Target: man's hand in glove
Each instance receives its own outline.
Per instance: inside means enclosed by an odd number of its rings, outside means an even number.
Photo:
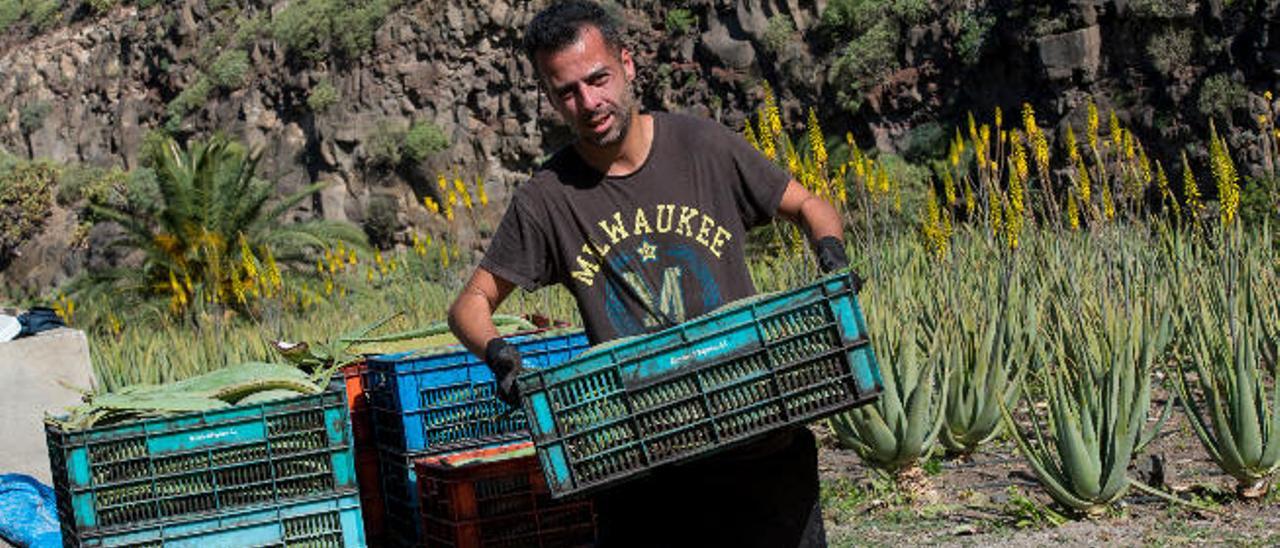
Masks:
[[[485,354],[485,361],[495,377],[498,398],[512,407],[520,407],[520,393],[516,380],[522,370],[522,363],[520,354],[517,348],[503,339],[495,337],[487,344]]]
[[[829,273],[847,268],[850,264],[843,242],[834,236],[827,236],[818,240],[815,245],[818,265],[822,273]],[[855,272],[850,271],[854,281],[854,288],[857,292],[862,287],[864,280]]]

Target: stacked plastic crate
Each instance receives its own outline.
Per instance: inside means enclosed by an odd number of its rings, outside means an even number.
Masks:
[[[756,297],[656,333],[600,347],[560,365],[526,372],[519,380],[524,410],[532,419],[529,425],[549,488],[555,496],[588,492],[642,475],[654,467],[701,457],[742,443],[765,432],[810,422],[874,400],[883,386],[856,295],[856,280],[846,273],[789,291]]]
[[[383,546],[385,512],[381,490],[381,481],[372,413],[365,388],[367,376],[367,364],[363,360],[343,367],[336,375],[335,381],[340,380],[345,387],[351,423],[356,475],[358,483],[366,537],[371,546]]]
[[[64,541],[66,546],[282,546],[304,544],[313,546],[356,547],[366,546],[354,467],[347,404],[339,386],[321,394],[67,432],[52,421],[45,427]]]
[[[415,466],[419,483],[424,536],[428,546],[444,548],[472,548],[506,546],[534,546],[542,548],[588,546],[595,540],[595,520],[591,502],[586,500],[568,501],[552,501],[530,441],[418,459]]]
[[[523,412],[512,409],[497,399],[492,374],[482,360],[458,345],[427,350],[369,357],[366,389],[371,407],[378,449],[387,532],[389,544],[401,546],[418,546],[423,544],[416,473],[413,460],[424,457],[527,440],[529,436]],[[548,367],[565,362],[588,347],[587,339],[580,330],[568,331],[561,330],[510,338],[521,353],[524,368]]]

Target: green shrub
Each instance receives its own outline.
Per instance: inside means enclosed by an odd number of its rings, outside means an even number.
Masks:
[[[821,25],[824,30],[839,38],[846,39],[851,38],[875,25],[884,17],[884,3],[880,0],[832,0],[821,14]]]
[[[776,55],[790,42],[796,38],[797,30],[794,24],[788,16],[781,14],[777,14],[769,18],[764,34],[763,41],[766,51]]]
[[[394,197],[382,194],[371,195],[366,211],[366,215],[363,224],[363,228],[369,239],[370,244],[381,249],[389,249],[394,244],[393,240],[396,232],[399,228],[399,224],[397,216],[397,205]]]
[[[1148,42],[1147,53],[1154,68],[1159,72],[1167,76],[1189,65],[1194,54],[1193,31],[1189,29],[1182,29],[1168,28],[1152,36]]]
[[[867,31],[848,42],[830,68],[835,86],[837,102],[848,112],[856,112],[861,106],[865,92],[873,86],[876,81],[898,66],[897,51],[900,38],[897,23],[890,19],[883,19]]]
[[[332,34],[332,20],[339,3],[332,0],[303,0],[290,3],[287,8],[277,14],[271,26],[272,36],[287,50],[308,60],[315,61],[324,59],[328,53],[325,48]]]
[[[86,4],[97,14],[103,14],[120,4],[118,0],[86,0]]]
[[[0,265],[5,264],[15,248],[37,233],[48,215],[52,204],[51,188],[57,180],[58,170],[52,163],[41,161],[12,163],[0,173]]]
[[[21,19],[23,12],[23,8],[21,0],[0,0],[0,31],[5,31],[14,23]]]
[[[405,137],[404,144],[404,152],[406,158],[419,163],[432,154],[444,150],[449,147],[450,143],[448,138],[440,128],[431,122],[415,122]]]
[[[62,19],[62,4],[61,0],[31,0],[26,6],[26,12],[31,21],[32,25],[39,31],[46,31]]]
[[[213,86],[208,77],[201,75],[191,85],[187,87],[165,106],[168,117],[166,124],[166,130],[170,133],[176,133],[187,115],[202,108],[206,103]]]
[[[1133,16],[1145,18],[1155,18],[1159,19],[1183,17],[1193,15],[1198,2],[1191,0],[1129,0],[1127,4],[1128,13]]]
[[[57,182],[55,195],[57,203],[64,206],[69,206],[86,199],[92,201],[98,199],[111,189],[108,185],[110,169],[88,165],[71,165],[65,167]]]
[[[956,22],[959,28],[959,33],[955,42],[955,53],[962,63],[968,66],[976,65],[979,60],[991,30],[996,22],[995,17],[990,14],[976,10],[962,10],[955,13]]]
[[[267,27],[266,18],[260,14],[256,14],[251,17],[238,19],[237,27],[231,38],[230,47],[241,48],[248,46],[260,36]]]
[[[272,36],[291,53],[311,62],[319,61],[334,55],[349,58],[356,57],[372,47],[375,33],[390,12],[400,4],[402,0],[375,0],[371,1],[339,0],[300,0],[292,3],[276,16],[271,26]]]
[[[308,106],[313,112],[320,113],[325,111],[339,100],[338,90],[328,81],[321,81],[311,89],[308,95],[307,102]]]
[[[149,8],[159,3],[162,0],[135,0],[135,5],[140,9],[144,9]]]
[[[365,162],[372,167],[381,168],[392,168],[399,164],[403,158],[401,147],[406,135],[406,131],[385,120],[376,124],[374,128],[366,137],[362,144],[365,154]]]
[[[902,148],[903,157],[909,161],[918,163],[928,160],[942,158],[946,154],[949,141],[947,133],[941,125],[936,122],[927,122],[911,128],[904,141]]]
[[[136,154],[140,165],[144,167],[152,167],[150,163],[151,160],[158,157],[162,154],[162,147],[170,140],[170,135],[163,128],[155,128],[148,131],[143,137]]]
[[[693,14],[691,10],[684,8],[673,8],[667,12],[664,22],[667,32],[673,35],[682,35],[687,33],[698,24],[697,16]]]
[[[1198,107],[1201,113],[1211,117],[1216,115],[1229,119],[1232,111],[1244,104],[1247,92],[1243,85],[1233,80],[1229,75],[1219,74],[1208,78],[1203,82],[1199,96]]]
[[[29,135],[43,127],[46,117],[51,111],[51,107],[49,103],[42,101],[36,101],[31,103],[26,104],[19,108],[19,127],[21,132],[25,135]]]
[[[1240,210],[1240,217],[1247,224],[1256,226],[1261,225],[1263,221],[1269,221],[1273,227],[1280,219],[1280,178],[1265,177],[1247,178],[1242,186]]]
[[[164,197],[160,189],[158,176],[153,169],[146,167],[140,167],[127,173],[127,177],[124,186],[124,200],[132,210],[142,215],[153,215],[164,203]]]
[[[234,49],[222,53],[210,66],[208,73],[209,80],[215,86],[222,89],[231,90],[238,89],[243,86],[251,69],[248,53],[239,49]]]
[[[923,22],[931,15],[932,11],[930,0],[894,0],[889,5],[889,10],[893,16],[903,23],[910,25],[917,24]]]

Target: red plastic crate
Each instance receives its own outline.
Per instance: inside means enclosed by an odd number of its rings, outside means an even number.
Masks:
[[[382,496],[378,455],[373,427],[373,418],[365,388],[365,380],[367,376],[367,365],[363,360],[342,368],[353,435],[357,482],[359,486],[362,512],[366,535],[373,547],[379,545],[385,534],[385,510]]]
[[[474,548],[503,546],[568,547],[592,545],[596,533],[594,512],[590,501],[552,501],[531,442],[521,442],[512,444],[421,458],[414,462],[419,484],[424,536],[428,547]]]

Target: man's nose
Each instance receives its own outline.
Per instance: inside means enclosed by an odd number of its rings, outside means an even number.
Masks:
[[[580,91],[580,103],[584,111],[588,113],[595,111],[601,102],[600,99],[599,91],[594,88],[587,86],[583,86]]]

